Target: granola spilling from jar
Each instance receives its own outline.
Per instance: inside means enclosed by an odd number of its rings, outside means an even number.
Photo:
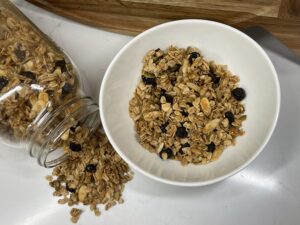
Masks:
[[[125,183],[132,179],[132,173],[129,167],[114,150],[108,141],[106,135],[100,132],[98,109],[89,97],[83,95],[79,85],[78,75],[68,57],[52,42],[45,36],[18,11],[8,1],[0,4],[0,132],[0,136],[13,142],[26,142],[32,145],[32,155],[46,156],[57,149],[61,150],[63,161],[54,157],[52,166],[56,165],[51,175],[47,176],[50,185],[54,190],[53,196],[60,196],[58,203],[73,206],[81,204],[88,206],[96,215],[100,215],[99,205],[104,205],[106,210],[115,205],[123,202],[122,195]],[[78,208],[73,208],[70,212],[72,222],[77,222],[83,210]],[[43,151],[41,146],[48,146]],[[8,11],[5,6],[13,8]],[[54,163],[62,162],[58,165]]]
[[[142,146],[151,152],[157,153],[163,160],[172,159],[180,161],[182,165],[186,165],[190,163],[197,164],[205,164],[218,159],[226,147],[236,144],[236,137],[243,135],[242,123],[246,118],[244,106],[242,102],[246,96],[245,90],[239,86],[239,77],[231,73],[226,66],[206,61],[197,48],[189,47],[185,49],[174,46],[170,46],[166,51],[159,49],[149,51],[144,57],[141,78],[129,104],[129,113],[135,124],[135,128],[138,135],[138,139]]]
[[[77,94],[79,87],[77,76],[72,65],[65,55],[51,42],[47,39],[30,23],[26,20],[21,20],[13,15],[10,11],[0,9],[0,47],[1,51],[0,56],[0,128],[1,136],[13,141],[24,139],[28,136],[28,127],[41,115],[47,110],[50,111],[73,97]]]
[[[79,125],[70,129],[68,134],[69,138],[68,144],[65,143],[64,150],[68,152],[70,156],[66,161],[55,167],[51,175],[46,177],[50,186],[54,188],[53,195],[61,197],[58,201],[59,204],[67,204],[71,207],[80,204],[89,206],[96,216],[100,216],[101,213],[98,205],[104,205],[105,211],[119,203],[123,203],[122,193],[126,183],[132,179],[132,173],[127,163],[124,162],[111,146],[105,134],[97,131],[94,136],[89,136],[87,130]],[[80,216],[83,210],[76,208],[72,208],[70,213],[72,222],[76,223]]]

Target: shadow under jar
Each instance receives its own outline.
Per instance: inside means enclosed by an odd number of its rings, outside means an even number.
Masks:
[[[0,6],[0,120],[0,132],[2,140],[7,143],[22,147],[26,146],[31,156],[37,158],[39,164],[45,167],[52,167],[64,161],[68,156],[67,151],[70,146],[80,146],[85,137],[92,134],[100,126],[100,119],[97,105],[85,93],[76,68],[68,56],[60,49],[12,4],[8,1],[1,1]]]

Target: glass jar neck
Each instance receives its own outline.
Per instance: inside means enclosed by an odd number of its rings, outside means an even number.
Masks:
[[[66,160],[68,156],[63,148],[63,143],[68,141],[67,138],[68,133],[71,128],[77,126],[78,123],[89,130],[89,135],[93,133],[99,127],[100,123],[99,109],[97,104],[93,102],[90,97],[84,96],[86,97],[76,97],[69,100],[69,101],[52,111],[50,107],[43,112],[32,124],[28,130],[29,135],[27,147],[31,156],[38,159],[37,160],[39,164],[47,168],[55,166]]]

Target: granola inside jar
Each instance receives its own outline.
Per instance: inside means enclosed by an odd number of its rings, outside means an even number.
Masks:
[[[70,58],[33,24],[12,4],[8,1],[1,1],[0,6],[0,47],[1,51],[0,58],[0,129],[1,137],[4,142],[28,148],[31,155],[38,158],[38,163],[46,167],[51,167],[56,165],[66,158],[65,150],[57,151],[56,150],[67,148],[70,144],[68,134],[73,127],[74,133],[77,126],[86,129],[85,135],[89,135],[99,126],[100,122],[98,111],[98,107],[90,98],[85,95],[76,69]]]

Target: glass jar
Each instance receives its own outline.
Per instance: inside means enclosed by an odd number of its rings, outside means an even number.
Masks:
[[[81,80],[77,69],[68,56],[60,49],[11,3],[5,0],[0,2],[0,45],[1,49],[0,58],[0,132],[2,140],[6,143],[27,148],[31,156],[37,158],[40,165],[47,167],[52,167],[58,164],[67,158],[66,149],[70,143],[69,136],[70,132],[74,135],[78,126],[79,127],[86,129],[85,135],[90,135],[100,126],[100,119],[97,105],[85,94]]]

